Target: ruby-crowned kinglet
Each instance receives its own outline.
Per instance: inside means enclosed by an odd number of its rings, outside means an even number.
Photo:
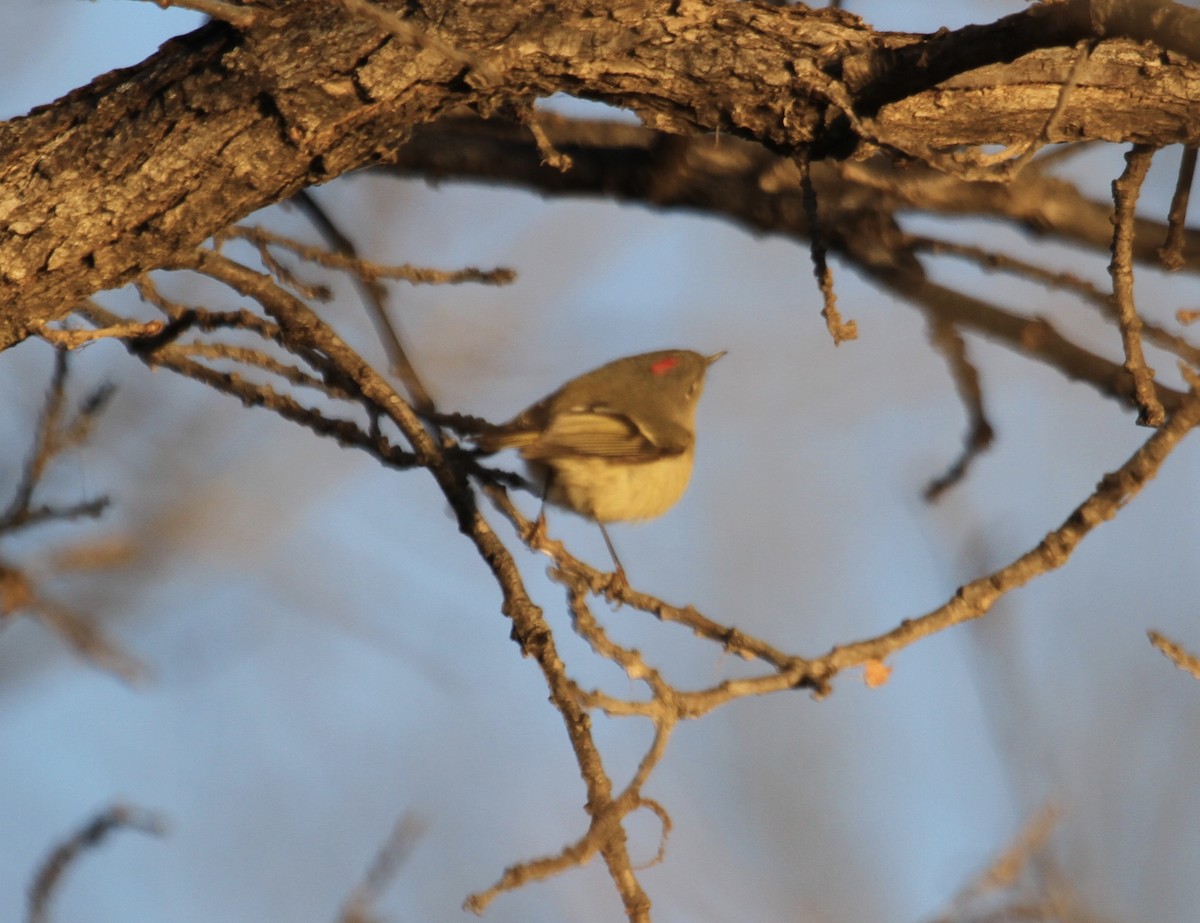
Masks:
[[[622,358],[573,379],[508,422],[488,428],[475,437],[476,445],[486,453],[516,447],[544,486],[544,499],[598,522],[637,521],[658,517],[675,505],[685,492],[693,467],[695,440],[695,415],[707,368],[724,355],[723,351],[707,357],[689,350],[664,350]]]

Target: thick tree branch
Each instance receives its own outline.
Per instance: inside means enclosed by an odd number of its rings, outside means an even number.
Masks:
[[[543,129],[555,148],[572,157],[573,169],[563,173],[540,164],[535,141],[521,125],[496,118],[486,120],[459,113],[417,130],[399,150],[391,170],[403,176],[466,180],[529,188],[547,195],[593,195],[654,206],[685,209],[725,216],[754,231],[784,234],[808,241],[808,224],[801,197],[800,174],[793,164],[760,146],[728,138],[677,137],[622,123],[540,116]],[[880,156],[859,162],[813,164],[810,171],[823,209],[839,216],[865,210],[887,213],[908,209],[951,217],[986,217],[1012,222],[1029,233],[1078,245],[1107,254],[1111,241],[1111,202],[1086,199],[1071,182],[1031,169],[1010,185],[967,181],[913,163],[901,169]],[[1139,217],[1135,219],[1134,257],[1137,261],[1158,264],[1158,245],[1169,230],[1164,222]],[[1178,266],[1200,272],[1200,231],[1180,228],[1185,261]]]
[[[605,195],[615,199],[721,215],[752,231],[784,234],[806,242],[810,233],[799,171],[792,161],[736,139],[678,138],[631,125],[543,118],[543,126],[554,145],[574,160],[573,170],[563,173],[540,164],[533,139],[525,128],[513,123],[456,117],[422,128],[400,151],[394,170],[402,174],[503,182],[527,187],[547,195]],[[813,163],[811,173],[829,228],[838,232],[829,242],[831,249],[894,294],[919,305],[933,318],[991,338],[1136,407],[1132,377],[1121,365],[1086,350],[1064,338],[1046,319],[1023,315],[928,280],[915,256],[915,244],[892,223],[891,212],[924,204],[928,211],[1008,218],[1036,232],[1107,252],[1111,239],[1111,204],[1088,201],[1069,182],[1028,172],[1013,186],[968,182],[918,167],[899,173],[878,158],[845,167]],[[1141,219],[1135,221],[1134,258],[1144,262],[1157,262],[1157,244],[1166,232],[1166,224]],[[1199,269],[1200,233],[1187,231],[1187,267]],[[1177,406],[1183,394],[1156,381],[1157,399],[1169,410]]]
[[[30,321],[60,318],[84,297],[161,266],[236,220],[303,188],[390,156],[395,141],[459,105],[486,113],[561,91],[633,108],[649,125],[674,132],[717,131],[756,140],[778,150],[848,153],[861,143],[916,155],[961,144],[1013,143],[1039,135],[1057,103],[1079,41],[1140,28],[1138,0],[1107,0],[1102,18],[1083,0],[1038,5],[994,23],[931,36],[876,33],[848,13],[724,0],[584,0],[413,4],[403,22],[438,41],[410,42],[325,0],[298,0],[241,31],[217,22],[171,42],[141,65],[110,74],[0,129],[0,350],[26,335]],[[1152,47],[1116,40],[1098,45],[1051,140],[1098,138],[1156,143],[1200,142],[1200,118],[1193,107],[1200,67]],[[1171,6],[1177,33],[1188,36],[1189,13]],[[467,56],[444,54],[442,44]]]

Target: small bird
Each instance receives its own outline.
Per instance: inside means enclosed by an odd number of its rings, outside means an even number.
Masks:
[[[571,380],[506,423],[487,427],[473,438],[485,454],[515,447],[544,486],[543,499],[597,522],[620,574],[624,572],[604,525],[610,522],[647,520],[662,515],[680,500],[689,482],[694,462],[696,409],[708,367],[726,354],[722,351],[708,357],[689,350],[671,349],[621,358]],[[544,513],[539,515],[539,528],[544,522]]]

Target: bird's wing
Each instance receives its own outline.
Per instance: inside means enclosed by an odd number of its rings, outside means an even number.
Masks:
[[[684,447],[665,447],[658,445],[645,435],[627,415],[597,406],[556,413],[551,424],[534,442],[520,447],[524,458],[535,460],[569,456],[590,456],[635,462],[652,460],[684,451]]]

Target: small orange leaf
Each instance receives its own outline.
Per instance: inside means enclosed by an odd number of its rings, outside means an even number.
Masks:
[[[868,660],[863,666],[864,674],[864,681],[868,688],[877,688],[885,684],[890,678],[892,668],[879,659]]]

